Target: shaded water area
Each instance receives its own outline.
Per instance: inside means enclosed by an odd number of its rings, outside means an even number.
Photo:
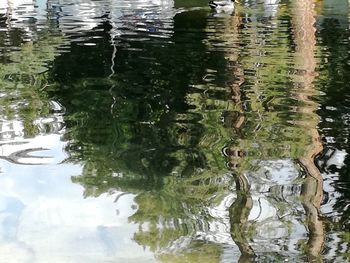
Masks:
[[[242,0],[232,13],[210,11],[206,1],[133,0],[1,0],[0,7],[0,262],[226,262],[350,262],[350,143],[350,83],[349,8],[346,0],[280,0]]]

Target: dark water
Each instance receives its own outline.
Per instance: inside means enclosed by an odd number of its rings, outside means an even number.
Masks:
[[[117,0],[15,0],[0,2],[0,262],[276,262],[350,262],[350,187],[349,166],[350,107],[349,10],[347,1],[311,0],[281,1],[241,1],[232,13],[212,12],[205,1]]]

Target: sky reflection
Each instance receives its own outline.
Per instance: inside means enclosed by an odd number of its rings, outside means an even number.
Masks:
[[[113,202],[116,196],[121,193],[104,194],[96,198],[83,198],[84,188],[77,184],[72,184],[70,177],[81,174],[82,167],[78,164],[67,163],[63,162],[67,156],[64,150],[66,143],[62,141],[61,134],[48,134],[26,139],[16,138],[12,141],[6,141],[0,146],[2,156],[10,156],[14,152],[20,152],[27,149],[41,149],[45,147],[45,151],[38,151],[32,152],[30,157],[19,158],[17,164],[4,159],[0,160],[1,171],[0,176],[1,193],[0,198],[0,251],[2,262],[108,262],[116,260],[120,262],[127,258],[128,262],[139,261],[142,256],[142,262],[154,262],[153,255],[134,243],[132,239],[137,226],[128,222],[128,217],[134,213],[134,195],[128,194],[119,198],[117,203]]]

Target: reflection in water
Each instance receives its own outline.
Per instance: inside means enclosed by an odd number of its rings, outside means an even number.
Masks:
[[[318,41],[324,50],[321,55],[322,63],[320,67],[319,81],[319,85],[325,93],[318,112],[321,117],[320,129],[326,146],[321,156],[318,157],[317,163],[321,169],[324,179],[324,199],[321,208],[326,224],[326,240],[330,240],[333,242],[326,242],[324,247],[329,251],[327,259],[331,259],[336,255],[341,255],[348,261],[350,260],[349,253],[349,190],[349,176],[348,167],[349,159],[348,155],[349,151],[348,146],[349,131],[348,124],[348,93],[349,81],[348,77],[349,61],[348,45],[349,41],[348,20],[349,22],[348,14],[349,4],[345,1],[334,7],[330,1],[325,1],[323,13],[325,17],[319,19],[318,23],[322,25],[319,35]],[[328,243],[334,243],[337,242],[338,246],[332,246]],[[338,80],[342,80],[342,85]]]
[[[316,65],[315,52],[316,47],[315,30],[314,26],[315,22],[315,12],[314,14],[315,2],[311,0],[308,1],[295,1],[295,13],[293,22],[295,30],[296,56],[299,68],[302,72],[300,76],[296,79],[296,83],[299,89],[298,98],[303,103],[299,110],[304,114],[310,115],[307,126],[311,141],[304,155],[299,159],[306,173],[306,177],[301,190],[301,196],[306,215],[307,226],[309,231],[307,247],[306,249],[309,256],[309,262],[317,261],[321,262],[322,260],[320,256],[322,251],[325,239],[323,222],[320,218],[320,208],[323,196],[323,179],[318,168],[315,164],[315,158],[322,150],[322,146],[317,128],[318,119],[317,116],[312,117],[318,106],[308,98],[314,93],[314,84],[316,73]]]
[[[224,154],[229,158],[228,167],[234,172],[235,182],[236,200],[234,200],[229,208],[230,227],[230,231],[232,239],[238,247],[241,254],[238,262],[251,262],[255,257],[255,253],[249,242],[253,235],[252,231],[254,227],[248,220],[249,215],[253,206],[253,200],[251,194],[249,181],[245,174],[240,169],[240,159],[244,157],[245,154],[244,149],[239,149],[229,144],[228,146],[224,148]],[[234,104],[234,111],[225,111],[223,115],[225,127],[234,130],[239,139],[244,137],[242,130],[245,120],[241,90],[244,79],[243,69],[237,52],[229,54],[229,60],[234,65],[232,68],[232,74],[233,78],[229,86],[231,98],[230,98]],[[229,41],[234,44],[237,49],[239,48],[239,39],[240,31],[239,29],[242,23],[242,19],[236,14],[226,21],[225,22],[225,28],[230,28],[225,33],[229,38],[225,41]]]
[[[288,2],[276,1],[243,1],[232,14],[213,14],[205,3],[189,3],[150,0],[122,1],[52,0],[44,1],[18,0],[0,4],[0,158],[1,170],[0,183],[3,190],[0,197],[0,252],[8,262],[47,262],[48,258],[55,262],[159,262],[318,262],[327,261],[342,262],[348,258],[348,227],[347,141],[332,143],[330,137],[347,136],[347,100],[332,94],[333,78],[346,87],[348,63],[348,33],[337,28],[343,45],[334,45],[328,28],[341,18],[319,18],[318,12],[328,12],[326,0],[323,8],[314,0]],[[338,123],[341,128],[326,126],[330,119]],[[326,68],[327,60],[339,69]],[[326,140],[323,147],[320,130]]]

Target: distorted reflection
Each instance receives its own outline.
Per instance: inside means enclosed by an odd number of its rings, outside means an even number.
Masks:
[[[218,262],[344,262],[349,259],[349,230],[348,125],[349,41],[347,1],[296,0],[292,2],[269,0],[241,1],[228,13],[212,12],[205,1],[159,0],[114,1],[110,0],[12,0],[0,2],[0,187],[0,253],[7,262]]]

